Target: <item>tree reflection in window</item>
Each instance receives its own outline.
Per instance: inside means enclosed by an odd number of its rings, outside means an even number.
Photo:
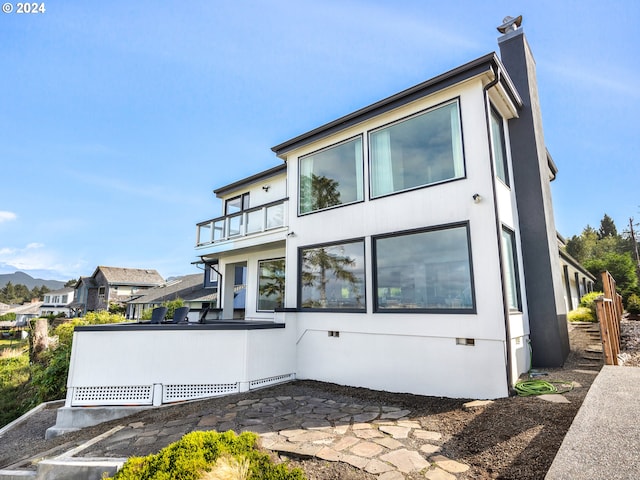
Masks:
[[[302,285],[301,302],[302,308],[326,309],[364,309],[363,291],[364,281],[364,244],[361,240],[356,242],[305,249],[301,252],[301,281]]]
[[[305,199],[304,211],[314,211],[340,204],[340,193],[338,189],[339,185],[338,181],[312,173],[308,175],[301,176],[301,183],[300,187],[301,195],[301,199]]]
[[[259,262],[259,288],[258,311],[272,310],[283,307],[284,303],[285,273],[285,259],[274,259]]]

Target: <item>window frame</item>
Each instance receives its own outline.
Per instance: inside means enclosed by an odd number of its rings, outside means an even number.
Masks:
[[[504,118],[496,108],[492,105],[490,105],[490,115],[489,113],[490,131],[491,154],[495,171],[495,176],[505,185],[510,189],[510,174],[509,163],[507,153],[506,134]],[[498,147],[502,157],[502,161],[500,164],[503,170],[504,178],[499,174],[498,161],[496,157],[496,147]],[[496,140],[493,127],[495,121],[498,126],[500,138],[499,139],[500,146],[496,146]]]
[[[378,235],[372,237],[372,265],[373,287],[373,310],[375,314],[393,314],[397,313],[430,314],[458,314],[470,315],[477,314],[476,289],[475,287],[471,238],[469,221],[459,222],[432,226]],[[465,227],[467,247],[471,302],[471,308],[381,308],[379,303],[378,288],[379,290],[378,267],[378,240],[382,240],[386,239],[454,229]]]
[[[296,308],[298,311],[311,312],[348,313],[367,313],[367,256],[366,241],[365,237],[359,237],[357,238],[348,239],[337,241],[310,245],[298,247],[298,279]],[[303,266],[303,252],[306,250],[317,249],[325,247],[330,247],[348,244],[358,244],[362,244],[362,293],[361,308],[331,308],[303,307],[302,302],[303,284],[302,280]]]
[[[258,277],[257,283],[258,287],[256,298],[256,312],[274,312],[276,309],[283,308],[285,304],[286,280],[286,257],[282,256],[284,257],[279,257],[267,259],[261,259],[257,261],[258,269],[257,275]],[[260,291],[261,285],[261,264],[265,262],[269,262],[280,261],[280,259],[283,263],[283,270],[284,274],[283,279],[282,298],[282,302],[280,306],[275,307],[275,309],[266,309],[260,308],[261,295]]]
[[[501,242],[500,247],[502,250],[503,265],[502,265],[505,287],[505,299],[510,313],[522,313],[523,309],[522,294],[520,278],[520,271],[518,261],[519,260],[516,235],[514,230],[503,224],[501,226]],[[512,280],[515,287],[515,297],[517,305],[515,307],[511,305],[509,294],[510,287]],[[511,264],[507,265],[507,251],[505,251],[505,246],[511,247]],[[510,240],[509,245],[505,245],[505,238],[504,234],[508,234]]]
[[[427,188],[455,181],[463,180],[467,178],[465,149],[464,134],[462,118],[462,105],[461,98],[457,96],[401,118],[376,127],[367,131],[367,153],[368,175],[368,192],[370,201],[420,189]],[[397,190],[378,195],[374,195],[373,188],[374,183],[373,174],[372,142],[371,135],[385,129],[411,120],[418,117],[429,113],[453,103],[457,104],[457,110],[460,133],[460,146],[462,175],[424,184]]]
[[[345,139],[298,157],[297,165],[298,169],[297,176],[297,213],[298,217],[304,216],[346,206],[364,202],[366,197],[364,185],[365,179],[365,151],[366,147],[363,133],[361,133]],[[362,198],[352,201],[343,203],[339,203],[331,206],[305,212],[301,212],[301,202],[302,198],[301,191],[302,184],[301,177],[302,170],[301,165],[303,160],[310,157],[340,146],[356,140],[360,140],[360,171],[362,187]]]

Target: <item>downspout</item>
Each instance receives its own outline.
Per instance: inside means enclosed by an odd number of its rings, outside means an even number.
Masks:
[[[483,88],[486,120],[487,135],[490,157],[490,165],[495,222],[499,261],[500,265],[500,274],[503,303],[503,310],[505,330],[506,364],[506,379],[509,392],[511,392],[513,384],[511,364],[512,362],[511,333],[509,321],[509,307],[506,300],[507,296],[504,274],[504,266],[502,246],[502,228],[499,216],[497,196],[495,166],[495,162],[492,144],[491,128],[490,105],[488,91],[500,82],[501,73],[499,68],[496,68],[492,63],[491,68],[494,74],[494,80],[490,82]]]

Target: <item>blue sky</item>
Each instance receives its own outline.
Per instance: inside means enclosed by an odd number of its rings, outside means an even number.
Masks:
[[[523,27],[536,59],[546,144],[559,169],[553,192],[557,230],[566,237],[580,233],[587,224],[597,228],[604,213],[610,214],[621,231],[632,216],[640,220],[637,113],[640,109],[640,27],[640,1],[453,1],[225,1],[111,1],[107,2],[45,1],[45,14],[0,13],[0,220],[0,274],[20,270],[43,278],[64,280],[92,274],[97,265],[155,268],[165,277],[198,272],[190,263],[195,259],[195,223],[218,216],[222,210],[211,190],[279,164],[270,147],[497,49],[497,26],[506,15],[524,15]]]

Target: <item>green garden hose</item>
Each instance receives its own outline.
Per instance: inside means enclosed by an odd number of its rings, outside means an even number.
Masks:
[[[561,381],[530,380],[526,380],[521,382],[516,383],[514,387],[519,396],[527,396],[547,394],[558,394],[565,393],[572,390],[573,386],[571,382]],[[560,391],[558,389],[554,384],[566,386],[564,390]]]

